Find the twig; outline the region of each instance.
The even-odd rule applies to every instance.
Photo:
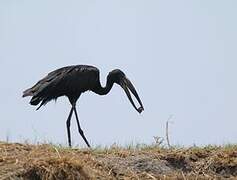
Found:
[[[181,173],[184,180],[187,180],[183,172],[183,170]]]
[[[173,115],[170,115],[170,116],[166,122],[166,139],[168,147],[171,148],[169,137],[169,125],[171,118],[172,120]]]
[[[157,178],[156,178],[152,175],[148,173],[146,173],[147,176],[154,180],[157,180]]]
[[[55,147],[53,147],[57,154],[60,159],[61,159],[61,156],[57,148]]]
[[[164,138],[163,137],[153,136],[154,140],[155,140],[155,144],[158,146],[161,146],[163,144],[164,140]]]

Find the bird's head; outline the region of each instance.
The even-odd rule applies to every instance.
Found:
[[[121,86],[124,90],[129,100],[135,109],[140,113],[144,110],[142,103],[137,93],[135,88],[131,82],[121,70],[117,69],[115,69],[109,73],[108,78],[107,80],[111,82],[111,83],[115,83]],[[137,100],[137,102],[141,105],[139,106],[141,107],[137,108],[131,96],[130,92],[134,95]]]

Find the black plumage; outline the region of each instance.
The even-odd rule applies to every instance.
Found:
[[[100,95],[106,95],[111,89],[114,83],[120,85],[124,90],[135,109],[140,113],[144,110],[142,103],[134,87],[130,81],[122,71],[118,69],[113,70],[108,74],[107,79],[106,86],[104,87],[101,86],[99,75],[99,71],[96,67],[92,66],[84,65],[74,65],[61,68],[51,72],[45,77],[36,83],[33,87],[28,89],[23,92],[23,97],[32,96],[30,103],[32,105],[36,105],[40,104],[37,110],[48,102],[61,96],[67,96],[72,106],[72,107],[67,120],[67,129],[69,146],[71,147],[71,142],[70,125],[71,117],[74,110],[74,114],[75,112],[79,132],[82,137],[86,143],[89,148],[90,146],[80,126],[76,109],[76,103],[81,94],[82,93],[89,90],[94,92]],[[140,105],[141,107],[137,108],[131,97],[130,90],[135,97]]]

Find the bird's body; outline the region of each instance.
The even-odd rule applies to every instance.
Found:
[[[100,82],[99,71],[96,67],[87,65],[74,65],[64,67],[51,72],[45,77],[39,81],[32,87],[23,92],[23,97],[32,96],[30,103],[32,105],[38,105],[40,102],[40,105],[37,109],[46,104],[50,101],[59,97],[63,96],[67,96],[72,106],[67,122],[68,138],[69,142],[69,146],[71,146],[70,127],[70,122],[73,110],[74,111],[77,119],[79,133],[80,133],[88,146],[90,146],[86,139],[82,130],[80,127],[79,122],[77,115],[76,108],[76,102],[82,93],[89,90],[94,92],[100,95],[104,95],[108,93],[111,89],[114,83],[119,84],[125,91],[129,99],[136,110],[140,113],[143,109],[141,101],[134,87],[122,71],[117,69],[110,72],[107,79],[106,87],[102,87]],[[134,94],[141,106],[141,107],[137,109],[131,97],[129,90]]]
[[[41,105],[40,107],[53,99],[56,99],[61,96],[67,96],[71,102],[76,101],[82,93],[88,90],[94,91],[100,84],[99,79],[99,71],[96,67],[84,65],[77,65],[75,66],[69,66],[61,68],[49,73],[46,77],[40,80],[36,85],[29,89],[24,92],[24,96],[32,95],[33,97],[30,103],[33,105],[38,105],[41,101]]]

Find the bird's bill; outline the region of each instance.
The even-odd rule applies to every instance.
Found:
[[[142,103],[137,93],[135,88],[131,82],[130,80],[125,77],[124,77],[120,83],[121,86],[124,90],[129,100],[135,109],[140,113],[144,110]],[[141,107],[137,108],[131,96],[130,92],[131,90],[131,92],[135,97],[140,105],[140,106]]]

